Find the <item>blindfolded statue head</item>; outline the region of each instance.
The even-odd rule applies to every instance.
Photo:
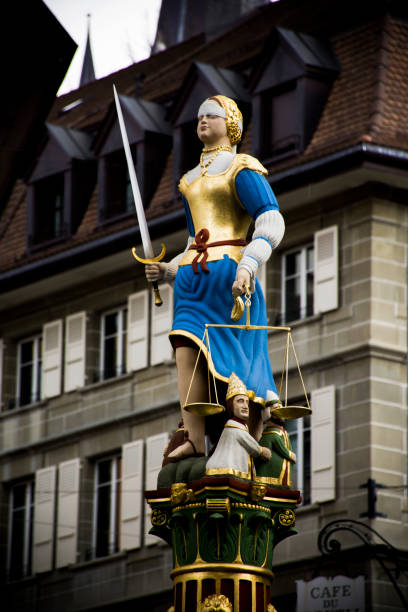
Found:
[[[207,146],[221,145],[223,144],[235,146],[240,142],[243,128],[243,121],[242,114],[234,100],[222,95],[217,95],[205,100],[201,105],[198,111],[198,120],[197,133],[200,140]]]

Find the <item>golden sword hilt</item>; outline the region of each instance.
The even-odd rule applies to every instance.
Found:
[[[166,251],[166,247],[162,242],[161,247],[162,249],[160,254],[153,258],[147,258],[147,259],[139,257],[136,252],[136,249],[133,247],[131,251],[134,258],[138,261],[144,264],[151,263],[155,263],[160,261],[164,258]],[[161,298],[159,289],[157,281],[152,281],[152,283],[155,299],[155,306],[160,307],[163,303]]]

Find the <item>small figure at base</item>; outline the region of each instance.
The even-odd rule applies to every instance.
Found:
[[[230,377],[226,398],[227,402],[227,409],[231,417],[227,422],[215,449],[207,463],[206,475],[214,475],[229,474],[247,479],[254,479],[253,457],[258,457],[265,461],[269,461],[271,454],[269,449],[259,445],[249,432],[247,424],[249,417],[249,400],[247,390],[245,386],[233,372]]]
[[[274,485],[291,486],[291,464],[296,463],[296,454],[292,451],[289,436],[284,426],[284,420],[275,416],[271,416],[265,423],[263,433],[259,443],[269,449],[271,453],[271,459],[267,462],[255,460],[256,474],[256,480],[265,484]]]

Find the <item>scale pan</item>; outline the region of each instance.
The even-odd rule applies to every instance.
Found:
[[[311,408],[303,406],[284,406],[280,405],[275,408],[271,408],[271,416],[276,416],[283,419],[287,420],[291,420],[304,417],[310,415],[312,412]]]
[[[221,412],[225,411],[225,407],[219,404],[215,403],[193,402],[195,403],[188,403],[183,406],[184,409],[189,412],[201,416],[209,416],[217,414]]]

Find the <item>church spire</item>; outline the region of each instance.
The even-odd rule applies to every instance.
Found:
[[[87,16],[88,20],[87,29],[87,39],[86,46],[83,63],[79,85],[80,87],[90,82],[95,80],[95,73],[94,68],[91,48],[90,41],[90,19],[91,15],[89,13]]]

